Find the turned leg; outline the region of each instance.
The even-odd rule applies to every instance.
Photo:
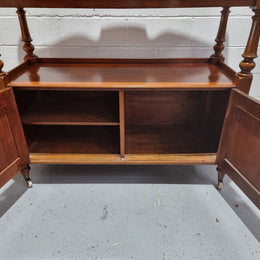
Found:
[[[21,170],[21,174],[22,174],[29,188],[32,188],[33,185],[31,179],[29,177],[29,173],[30,169],[31,169],[29,165],[27,167]]]
[[[223,179],[225,175],[222,171],[223,170],[219,167],[217,167],[218,175],[218,188],[217,186],[218,190],[222,190],[223,186]]]

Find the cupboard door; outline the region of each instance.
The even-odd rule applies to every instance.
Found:
[[[19,115],[18,110],[12,88],[8,88],[0,91],[0,188],[17,173],[26,167],[29,163],[29,154],[28,149]]]
[[[244,93],[238,90],[232,90],[223,128],[217,158],[217,162],[222,174],[228,174],[231,178],[247,195],[260,209],[260,102],[250,97]]]

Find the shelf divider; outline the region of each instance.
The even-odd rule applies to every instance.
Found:
[[[125,157],[125,92],[123,91],[119,91],[119,108],[120,126],[120,157],[123,158]]]

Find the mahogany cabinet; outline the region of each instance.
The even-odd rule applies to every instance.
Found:
[[[33,185],[29,178],[29,164],[41,163],[58,164],[217,164],[219,181],[218,188],[222,189],[222,181],[225,174],[229,175],[252,200],[260,208],[260,103],[247,95],[253,78],[251,71],[254,67],[260,32],[260,0],[250,0],[139,0],[135,1],[127,0],[96,1],[88,0],[65,0],[61,1],[45,0],[0,0],[0,7],[17,7],[17,11],[26,55],[23,63],[6,74],[3,70],[3,62],[0,63],[0,184],[2,186],[19,171],[23,174],[29,186]],[[130,8],[223,7],[213,55],[209,58],[189,59],[90,59],[40,58],[36,56],[26,19],[24,7],[61,8]],[[247,45],[240,65],[241,71],[237,73],[225,64],[223,53],[226,29],[230,8],[234,6],[246,6],[253,7],[254,15]]]

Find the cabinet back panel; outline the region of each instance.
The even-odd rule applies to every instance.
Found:
[[[126,92],[126,153],[135,154],[162,154],[185,153],[216,153],[218,145],[228,100],[229,91],[187,91],[183,92],[175,91],[163,91],[159,92]]]
[[[126,124],[129,125],[193,125],[199,123],[200,112],[200,108],[202,104],[202,97],[201,92],[196,91],[184,92],[173,92],[166,91],[162,92],[126,92]]]
[[[172,154],[195,153],[215,153],[217,150],[217,146],[214,139],[210,137],[206,129],[204,129],[201,127],[192,127],[188,126],[184,127],[180,126],[151,126],[128,126],[126,129],[126,154]]]

